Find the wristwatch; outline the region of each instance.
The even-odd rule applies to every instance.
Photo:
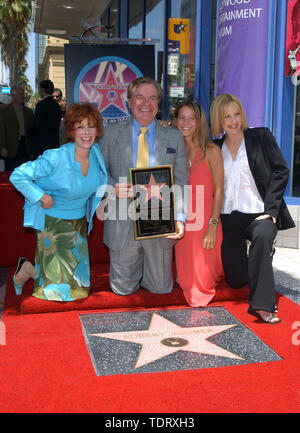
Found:
[[[213,226],[217,226],[219,222],[219,219],[216,217],[212,217],[211,219],[210,217],[209,224],[215,225]]]

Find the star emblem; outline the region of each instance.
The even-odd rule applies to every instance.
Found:
[[[119,83],[112,67],[110,64],[104,81],[104,73],[98,83],[88,83],[89,87],[97,91],[100,95],[100,103],[98,107],[100,112],[104,111],[108,106],[113,105],[115,106],[127,114],[127,108],[125,104],[126,100],[126,94],[128,85],[125,83]]]
[[[187,25],[182,23],[182,22],[181,20],[180,24],[175,24],[174,27],[174,33],[179,34],[182,32],[185,32],[185,28]]]
[[[156,183],[154,176],[151,174],[149,182],[149,184],[138,185],[147,192],[144,203],[148,202],[152,197],[155,197],[162,201],[163,199],[161,195],[160,190],[166,183]]]
[[[209,341],[208,338],[238,325],[218,325],[214,326],[182,327],[156,313],[153,313],[148,330],[140,330],[119,332],[97,333],[89,334],[101,338],[105,338],[139,344],[142,346],[134,368],[136,369],[169,355],[179,351],[184,351],[234,359],[244,360],[238,356]]]

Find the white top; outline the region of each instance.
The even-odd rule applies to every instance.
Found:
[[[229,214],[233,211],[238,211],[244,213],[260,213],[264,212],[264,203],[258,191],[252,174],[249,166],[244,139],[236,155],[236,160],[233,160],[230,152],[225,142],[222,147],[222,152],[224,163],[224,199],[221,213]]]

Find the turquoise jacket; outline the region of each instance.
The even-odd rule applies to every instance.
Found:
[[[40,200],[42,196],[46,193],[54,196],[58,192],[62,193],[71,189],[76,172],[75,163],[75,143],[67,143],[59,148],[45,151],[41,156],[34,161],[27,162],[16,168],[10,176],[10,180],[17,190],[21,192],[25,198],[24,213],[24,226],[33,228],[39,230],[44,230],[45,218],[45,209],[42,208]],[[87,201],[86,212],[86,218],[89,224],[88,229],[88,234],[92,230],[93,224],[93,215],[102,198],[106,188],[107,180],[107,174],[100,148],[98,143],[94,143],[90,150],[95,155],[98,162],[102,180],[96,192],[89,197]]]

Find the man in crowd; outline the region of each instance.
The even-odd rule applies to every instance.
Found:
[[[22,86],[15,85],[11,87],[11,96],[12,102],[9,104],[0,105],[0,152],[1,156],[5,161],[5,171],[12,171],[21,164],[30,160],[31,150],[30,152],[31,142],[31,129],[33,117],[33,111],[24,105],[24,90]]]
[[[54,100],[58,103],[60,103],[62,100],[62,93],[61,89],[57,88],[54,88],[53,94],[52,95]]]
[[[54,100],[52,95],[54,90],[54,86],[52,80],[44,80],[40,82],[39,88],[39,92],[42,98],[37,104],[34,115],[33,129],[32,155],[34,160],[46,150],[59,147],[59,132],[62,114],[59,104]]]
[[[61,89],[57,88],[55,88],[53,92],[53,98],[59,105],[61,109],[62,114],[62,118],[60,126],[59,134],[60,138],[60,145],[62,145],[66,143],[68,141],[65,135],[65,129],[63,119],[64,116],[66,111],[66,103],[63,99],[63,95]]]

